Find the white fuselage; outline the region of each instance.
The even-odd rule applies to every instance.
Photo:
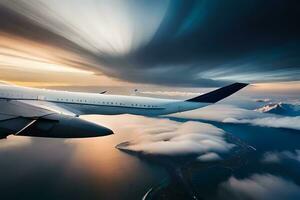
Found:
[[[7,85],[0,85],[0,99],[16,100],[20,100],[38,104],[47,103],[58,106],[78,115],[87,114],[102,114],[106,115],[125,114],[132,114],[150,116],[162,115],[180,112],[200,108],[209,105],[208,103],[201,103],[178,100],[165,99],[142,97],[133,96],[111,95],[92,93],[73,92],[61,91],[23,87]]]

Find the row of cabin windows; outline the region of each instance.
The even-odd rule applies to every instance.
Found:
[[[123,103],[111,102],[102,102],[103,105],[114,105],[127,106],[138,107],[157,108],[158,106],[151,105],[139,104],[127,104],[127,105]],[[88,102],[87,100],[77,99],[76,100],[72,99],[68,100],[70,99],[57,98],[56,100],[58,101],[73,102],[78,102],[82,103],[83,102],[87,103]],[[23,97],[23,95],[14,94],[8,93],[0,93],[0,95],[7,96],[9,96],[14,97],[12,96],[19,97]],[[101,102],[99,101],[93,101],[93,103],[96,103],[101,104]],[[43,100],[47,100],[47,99],[47,97],[44,97]],[[32,96],[33,99],[36,96]],[[48,99],[48,100],[52,100],[50,99]],[[28,95],[27,97],[29,98]],[[37,99],[39,99],[38,97]]]
[[[37,97],[34,95],[31,96],[27,95],[20,94],[10,93],[2,93],[4,92],[0,93],[0,96],[3,97],[19,98],[34,99]]]
[[[103,105],[116,105],[125,106],[140,107],[156,108],[159,106],[150,105],[136,104],[128,104],[113,102],[102,102]],[[57,98],[57,101],[73,102],[88,102],[87,100],[83,100],[79,99],[76,100],[72,99],[71,100],[67,99],[61,99]],[[93,103],[96,103],[101,104],[101,102],[99,101],[93,101]],[[46,101],[46,98],[45,99]]]

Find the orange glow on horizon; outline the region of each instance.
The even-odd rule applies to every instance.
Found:
[[[262,83],[250,84],[252,85],[258,90],[288,90],[286,91],[295,90],[299,90],[300,93],[300,81],[294,81],[292,82],[280,82],[266,83]]]
[[[106,86],[111,86],[130,85],[130,83],[113,78],[105,75],[99,71],[95,71],[89,66],[89,62],[84,60],[80,55],[46,44],[36,42],[4,33],[0,33],[0,68],[1,72],[0,76],[0,80],[6,81],[20,86],[37,87],[73,86],[93,86],[97,85]]]

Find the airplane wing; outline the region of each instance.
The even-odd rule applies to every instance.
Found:
[[[71,115],[64,114],[53,109],[48,108],[38,105],[38,101],[35,106],[34,102],[25,102],[17,100],[0,100],[0,139],[6,138],[10,134],[16,135],[29,136],[45,137],[66,138],[73,138],[90,137],[103,136],[108,135],[114,133],[109,129],[104,127],[81,119]]]

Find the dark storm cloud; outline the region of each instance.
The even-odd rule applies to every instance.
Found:
[[[238,58],[246,54],[262,51],[294,44],[294,42],[298,42],[300,29],[298,25],[299,13],[299,3],[295,1],[250,1],[246,0],[242,1],[203,1],[199,3],[192,1],[188,1],[189,5],[182,6],[178,3],[174,6],[169,8],[168,12],[156,35],[151,42],[139,53],[155,63],[158,60],[168,63],[177,62],[185,62],[188,60],[197,61],[208,60],[210,64],[213,59],[217,63],[234,58]],[[188,21],[197,19],[189,19],[189,14],[196,12],[199,23],[193,25],[193,31],[180,33],[180,28]],[[296,48],[290,47],[289,49],[295,52],[297,45]],[[171,18],[169,13],[174,13]]]
[[[300,28],[299,24],[300,14],[300,2],[295,0],[245,0],[241,1],[229,0],[225,1],[217,0],[208,0],[198,1],[194,0],[184,1],[175,0],[170,2],[163,17],[151,38],[146,42],[142,42],[122,53],[105,52],[101,47],[81,33],[79,29],[57,14],[55,9],[41,3],[26,3],[19,1],[12,1],[0,4],[0,31],[8,33],[55,46],[80,55],[83,59],[79,61],[63,58],[66,63],[71,63],[72,66],[89,68],[95,71],[99,70],[108,75],[132,82],[187,86],[215,86],[235,81],[258,82],[289,81],[300,80]],[[150,8],[154,11],[161,2],[148,3],[144,1],[137,3],[128,0],[128,7],[133,7],[133,13],[145,11]],[[150,20],[146,17],[135,15],[134,20],[138,21],[141,26],[135,27],[132,35],[127,40],[135,40],[137,34],[147,27]],[[114,48],[114,41],[105,41]],[[99,35],[99,41],[106,40]],[[70,7],[69,12],[77,12]],[[87,13],[92,13],[92,10],[86,10]],[[95,21],[102,21],[98,17]],[[115,14],[111,13],[112,19]],[[87,5],[82,3],[82,7]]]
[[[270,73],[274,75],[273,80],[277,79],[290,80],[299,80],[300,60],[299,37],[300,31],[299,27],[300,5],[298,1],[249,1],[202,1],[202,3],[192,1],[188,1],[187,6],[182,6],[177,2],[177,6],[170,7],[166,17],[153,40],[148,45],[143,48],[138,50],[136,58],[142,63],[146,65],[164,65],[178,67],[181,63],[185,68],[187,63],[193,63],[194,72],[202,72],[215,70],[212,76],[220,74],[224,76],[241,74],[246,73]],[[193,30],[180,33],[180,28],[189,20],[193,20],[185,13],[191,13],[195,11],[199,22],[193,25]],[[285,72],[288,76],[275,77]],[[257,77],[259,81],[264,81],[262,77]],[[172,14],[173,22],[168,17]],[[164,27],[170,27],[168,30]],[[252,77],[254,81],[256,77]]]

